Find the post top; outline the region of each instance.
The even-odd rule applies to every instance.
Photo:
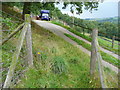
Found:
[[[29,24],[31,19],[30,18],[30,14],[25,14],[25,22],[29,22]]]

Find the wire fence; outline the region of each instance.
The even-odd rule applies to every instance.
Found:
[[[117,51],[113,53],[116,53],[118,50],[118,45],[120,45],[118,42],[120,41],[114,41],[116,40],[120,40],[120,39],[119,35],[118,37],[116,36],[110,35],[106,32],[98,31],[99,33],[98,34],[100,39],[102,39],[101,43],[102,41],[106,42],[106,45],[102,47],[107,49],[110,50],[111,48],[115,49],[111,51],[113,52],[114,50]],[[83,35],[88,36],[90,38],[91,38],[92,26],[89,25],[89,22],[85,24],[80,23],[82,24],[77,24],[74,22],[75,23],[70,23],[69,21],[68,25],[72,27],[74,25],[73,29],[74,29],[81,33],[82,34],[83,32]],[[65,24],[66,22],[56,20],[52,20],[55,21],[64,25],[67,26],[67,24]],[[112,39],[112,40],[105,38],[106,36],[110,36]]]
[[[1,33],[2,31],[1,41],[2,45],[0,46],[2,49],[2,62],[0,62],[0,63],[2,67],[0,68],[1,72],[1,77],[2,75],[1,79],[2,78],[0,83],[1,87],[8,88],[8,87],[12,88],[16,86],[20,81],[20,78],[24,77],[24,72],[26,72],[26,69],[27,71],[29,65],[28,64],[27,57],[28,59],[28,47],[26,45],[27,40],[26,41],[24,40],[25,36],[24,37],[25,33],[24,30],[25,28],[27,33],[28,31],[29,23],[28,21],[28,25],[26,25],[27,23],[25,24],[20,24],[25,22],[24,20],[19,18],[20,17],[12,17],[14,16],[3,11],[0,11],[0,16],[2,16],[2,29]],[[6,41],[3,45],[3,43],[6,39]],[[20,43],[21,45],[21,46],[19,45]],[[13,68],[12,70],[10,69]],[[25,37],[27,38],[27,36]],[[17,19],[14,19],[15,18]],[[24,28],[23,26],[24,25]],[[20,30],[17,30],[18,29]],[[22,38],[24,39],[21,39]],[[17,53],[19,54],[16,54]]]
[[[29,45],[30,44],[26,45],[27,43],[31,43],[32,42],[28,42],[26,41],[31,41],[30,38],[27,38],[25,42],[24,37],[21,41],[21,38],[19,38],[25,36],[25,33],[24,31],[26,31],[28,36],[28,32],[27,31],[29,27],[30,23],[29,25],[24,24],[24,25],[22,32],[21,30],[15,34],[6,42],[1,46],[2,48],[2,62],[0,62],[0,63],[2,66],[0,69],[1,70],[2,78],[2,82],[0,82],[1,86],[6,88],[7,87],[13,88],[17,86],[16,85],[20,82],[20,78],[24,77],[24,72],[26,72],[26,69],[27,71],[29,65],[32,64],[32,61],[27,61],[32,58],[30,54],[28,54],[30,50]],[[17,19],[20,17],[15,17],[17,18],[16,22],[15,19],[14,21],[12,15],[6,13],[1,11],[1,14],[2,14],[6,14],[5,18],[4,16],[1,18],[4,19],[2,23],[3,28],[2,29],[2,40],[4,40],[13,32],[17,30],[15,30],[21,23],[25,22],[25,21],[21,19]],[[105,70],[107,71],[103,71],[103,76],[105,77],[104,80],[107,84],[104,84],[109,87],[114,87],[113,82],[114,81],[115,83],[115,87],[116,85],[118,80],[117,79],[116,80],[117,76],[115,73],[113,76],[113,72],[109,72],[109,70]],[[18,56],[17,54],[18,59],[14,60],[16,54],[16,50],[18,50],[20,52]],[[11,79],[8,79],[9,73],[11,72],[13,76],[9,77]],[[14,67],[13,71],[11,71],[10,70],[12,66],[17,66],[15,67]],[[6,17],[10,18],[12,19],[6,19]],[[16,47],[19,46],[19,43],[21,44],[20,47]],[[15,64],[12,65],[12,63],[14,63],[15,61]],[[9,82],[9,84],[7,83],[4,82]],[[27,30],[25,30],[23,29],[27,29]],[[24,34],[22,34],[20,33],[24,33]],[[110,77],[111,80],[109,80]],[[2,15],[0,15],[1,17]],[[109,78],[108,77],[109,75]]]
[[[118,73],[117,75],[114,71],[111,71],[108,67],[106,70],[106,67],[103,67],[102,63],[101,63],[103,59],[102,58],[101,54],[100,53],[100,48],[99,43],[100,43],[98,38],[100,37],[96,36],[97,34],[97,32],[102,34],[105,35],[106,35],[106,34],[99,31],[95,29],[91,29],[83,26],[74,24],[75,25],[83,28],[88,30],[92,32],[91,34],[92,34],[90,38],[92,38],[92,43],[91,41],[92,49],[91,54],[92,52],[91,57],[91,62],[93,59],[93,64],[91,65],[95,66],[94,65],[97,60],[97,68],[93,67],[94,69],[93,68],[93,72],[95,68],[96,69],[98,69],[98,71],[100,78],[102,88],[109,88],[107,87],[112,88],[116,87],[117,89],[118,85],[118,75],[117,77]],[[110,42],[115,43],[113,41]],[[94,32],[97,31],[96,33]],[[109,42],[108,44],[110,44]],[[118,51],[118,48],[117,49]]]
[[[102,63],[100,63],[103,59],[102,58],[100,54],[101,53],[100,52],[95,50],[95,52],[93,56],[95,56],[95,53],[99,53],[97,56],[96,54],[96,57],[100,57],[100,62],[99,61],[97,58],[94,60],[97,60],[97,67],[94,69],[98,72],[96,73],[101,73],[100,76],[101,77],[102,75],[102,79],[101,82],[102,80],[101,84],[105,84],[101,87],[106,88],[112,88],[116,87],[117,89],[118,85],[118,76],[116,75],[119,75],[115,72],[106,67],[104,67],[103,66]],[[109,48],[109,49],[113,48],[111,47],[113,42],[111,41],[112,42],[108,42],[108,40],[106,40],[108,43],[102,41],[102,43],[105,43],[107,45],[103,47],[105,48]],[[91,32],[93,32],[93,29],[91,29],[87,27],[85,27],[81,25],[77,25],[74,23],[70,23],[73,24],[75,25],[73,26],[77,26],[88,30]],[[91,35],[87,36],[92,39],[90,40],[93,40],[92,35],[92,33],[91,34]],[[99,48],[100,47],[96,45],[96,46],[92,47],[94,48],[97,47],[98,50]],[[98,33],[100,33],[104,35],[107,35],[104,33],[102,33],[98,31]],[[116,47],[117,52],[118,50],[118,44],[116,44],[117,46]],[[98,43],[98,41],[93,41],[96,43]],[[100,38],[102,37],[98,37],[97,35],[97,39]],[[116,59],[115,62],[117,62]],[[101,69],[102,66],[103,68]],[[93,35],[95,35],[94,33]],[[94,63],[95,65],[95,62]],[[99,70],[96,70],[97,69]],[[99,71],[100,70],[102,71]]]

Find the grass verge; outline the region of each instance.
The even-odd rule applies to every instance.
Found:
[[[118,49],[118,45],[114,45],[114,48],[111,48],[112,44],[111,46],[111,43],[102,39],[98,38],[98,41],[101,47],[102,46],[104,48],[117,54],[120,53]],[[51,23],[58,25],[65,28],[71,32],[87,40],[91,42],[92,40],[92,38],[88,36],[84,35],[77,31],[71,28],[72,27],[65,26],[61,23],[55,21],[51,21]]]
[[[101,51],[102,58],[106,61],[120,68],[119,60],[108,54]],[[86,43],[83,41],[78,39],[71,35],[67,34],[65,34],[65,35],[76,42],[80,45],[87,49],[87,50],[91,51],[91,45]]]

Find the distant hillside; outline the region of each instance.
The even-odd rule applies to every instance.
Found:
[[[118,23],[118,17],[116,15],[116,17],[104,18],[88,18],[84,20],[94,20],[100,22],[107,22]]]

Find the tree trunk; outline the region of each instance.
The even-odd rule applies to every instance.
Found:
[[[24,18],[25,14],[30,14],[30,10],[31,2],[24,2],[23,11],[22,19],[23,18],[24,19],[26,18]]]

